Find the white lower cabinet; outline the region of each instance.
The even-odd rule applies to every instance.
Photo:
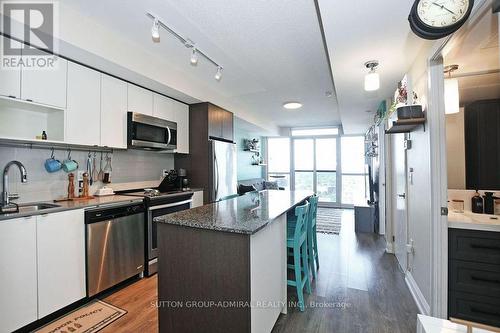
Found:
[[[37,320],[37,278],[36,255],[36,217],[31,217],[27,218],[19,218],[0,222],[0,332],[11,332],[32,322]]]
[[[73,210],[64,212],[0,221],[0,333],[13,331],[20,328],[81,299],[86,296],[85,267],[85,233],[84,210]]]
[[[85,297],[86,293],[85,274],[85,235],[84,210],[73,210],[59,213],[38,216],[37,221],[38,296],[38,316],[41,318]]]

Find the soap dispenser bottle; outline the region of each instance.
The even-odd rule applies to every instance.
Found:
[[[482,214],[484,211],[484,201],[480,194],[479,193],[477,189],[472,199],[472,212],[475,213]]]
[[[484,213],[487,214],[494,214],[495,210],[495,206],[494,208],[495,203],[495,199],[499,199],[498,197],[494,196],[494,193],[492,192],[485,192],[484,201]]]

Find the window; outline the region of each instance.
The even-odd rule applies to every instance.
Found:
[[[336,181],[337,151],[336,146],[337,142],[337,138],[297,138],[293,140],[294,146],[294,182],[296,190],[306,190],[313,191],[318,194],[320,203],[333,203],[337,201],[337,179]]]
[[[331,135],[331,136],[340,134],[339,133],[339,129],[336,127],[333,127],[329,128],[314,128],[292,129],[291,131],[291,135],[294,136],[318,136]]]
[[[277,182],[278,186],[290,189],[290,138],[268,138],[267,144],[268,158],[268,180]]]
[[[364,137],[354,136],[341,137],[341,155],[342,177],[342,203],[345,204],[352,205],[366,203],[367,197],[367,175],[365,163],[365,156]]]

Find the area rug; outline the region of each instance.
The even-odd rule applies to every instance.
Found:
[[[35,331],[37,333],[90,333],[97,332],[103,328],[127,313],[127,311],[113,306],[100,300],[96,300],[58,319]]]
[[[342,209],[326,208],[318,208],[316,224],[317,224],[317,233],[335,234],[339,234],[341,230],[342,222],[342,215],[343,211]]]

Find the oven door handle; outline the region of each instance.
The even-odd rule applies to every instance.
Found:
[[[161,205],[150,207],[147,209],[150,211],[152,211],[160,209],[172,207],[179,206],[189,203],[192,203],[193,200],[192,199],[188,199],[183,201],[172,203]]]

